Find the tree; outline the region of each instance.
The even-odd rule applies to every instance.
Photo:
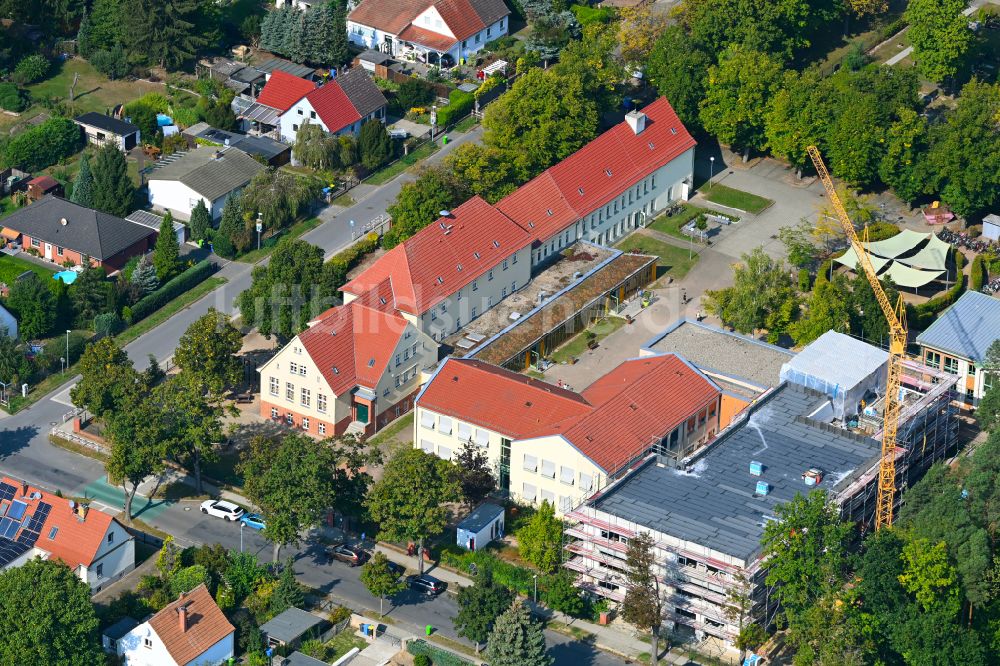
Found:
[[[813,225],[808,219],[803,218],[794,226],[786,226],[779,228],[778,236],[785,247],[789,263],[795,267],[808,268],[814,266],[820,257],[821,251],[814,242]]]
[[[71,199],[72,202],[90,208],[94,207],[94,181],[90,166],[90,160],[88,155],[84,154],[81,158],[80,163],[80,168],[77,176],[73,183],[73,187]]]
[[[18,333],[23,340],[30,340],[46,337],[53,329],[57,316],[55,296],[49,286],[43,283],[36,273],[30,272],[14,281],[10,289],[7,305],[14,313],[18,321]]]
[[[598,24],[593,24],[584,29],[582,39],[570,41],[559,55],[559,63],[553,68],[556,73],[562,76],[577,78],[590,98],[597,102],[600,112],[612,111],[620,108],[621,96],[617,91],[622,81],[627,78],[626,66],[618,50],[618,37],[613,28]]]
[[[121,46],[116,44],[109,50],[97,50],[90,56],[90,61],[94,68],[106,76],[111,80],[117,80],[126,76],[130,72],[128,57],[124,50]]]
[[[71,389],[70,397],[74,405],[85,408],[97,418],[119,410],[124,400],[127,389],[134,381],[135,371],[131,360],[112,338],[103,338],[88,345],[79,361],[78,370],[82,379]]]
[[[443,531],[446,525],[449,512],[447,504],[460,500],[461,490],[457,470],[452,463],[418,449],[403,449],[386,463],[382,479],[373,485],[369,493],[366,504],[373,521],[379,525],[379,538],[391,541],[417,540],[421,574],[423,569],[424,540]]]
[[[69,293],[75,315],[75,323],[77,328],[92,328],[96,316],[108,310],[111,298],[111,285],[106,280],[105,268],[86,265],[83,271],[79,273]]]
[[[160,285],[152,259],[147,255],[142,256],[139,260],[132,274],[130,281],[136,288],[141,297],[149,294],[156,290]]]
[[[490,203],[494,203],[516,190],[519,183],[512,163],[504,151],[474,143],[466,143],[455,149],[446,159],[446,164],[459,183],[471,188],[471,193],[481,196]]]
[[[516,532],[520,556],[537,567],[544,572],[551,573],[557,570],[561,560],[563,526],[562,521],[556,518],[553,505],[547,500],[543,500],[537,511],[531,517],[526,525]]]
[[[582,78],[575,76],[562,76],[552,71],[532,69],[521,77],[507,92],[486,108],[482,124],[484,129],[483,144],[506,152],[512,160],[520,182],[528,180],[553,164],[569,156],[596,136],[598,125],[598,109],[590,91],[586,91]]]
[[[906,9],[905,18],[909,26],[908,34],[918,68],[928,79],[939,83],[950,77],[954,77],[957,72],[959,63],[971,45],[972,33],[968,27],[968,19],[963,13],[965,6],[964,0],[911,0]]]
[[[0,631],[5,638],[0,643],[0,661],[9,664],[65,664],[80,665],[104,663],[98,635],[98,619],[90,599],[91,591],[88,584],[80,580],[68,566],[55,559],[46,561],[35,557],[20,566],[6,569],[0,573]]]
[[[236,257],[237,251],[235,245],[237,237],[247,236],[247,241],[249,241],[248,235],[243,233],[245,229],[243,221],[242,196],[238,193],[230,196],[225,203],[218,231],[214,234],[213,241],[214,252],[223,258],[232,259]]]
[[[296,160],[309,167],[316,170],[324,170],[334,168],[341,165],[339,158],[339,143],[337,137],[330,135],[324,131],[320,125],[311,123],[307,118],[300,126],[296,136],[293,152]]]
[[[156,274],[161,284],[165,284],[181,271],[181,266],[178,241],[173,229],[173,220],[171,212],[167,211],[160,224],[153,255],[153,263],[156,270]]]
[[[766,53],[758,52],[742,47],[732,46],[722,54],[718,65],[710,67],[706,85],[705,97],[700,104],[700,120],[705,130],[718,138],[720,142],[735,148],[760,150],[766,146],[765,127],[765,115],[769,102],[778,91],[781,81],[781,64]]]
[[[12,79],[19,85],[24,86],[41,80],[45,78],[51,68],[51,63],[43,56],[39,54],[32,54],[20,60],[14,70]]]
[[[491,470],[488,457],[484,449],[467,441],[456,457],[455,461],[458,469],[463,495],[467,504],[474,506],[483,501],[496,486],[496,480]]]
[[[127,171],[127,167],[124,155],[113,143],[103,145],[97,152],[93,172],[93,205],[98,209],[119,217],[124,217],[133,211],[135,192],[135,187]]]
[[[867,278],[863,273],[859,272],[853,279],[850,302],[851,316],[851,327],[852,333],[866,340],[877,341],[881,344],[883,340],[888,339],[889,333],[888,324]],[[898,299],[898,291],[889,277],[880,281],[883,289],[891,303],[896,303]]]
[[[358,142],[358,147],[361,158],[361,164],[367,169],[372,170],[382,165],[392,157],[393,151],[392,139],[381,120],[373,119],[366,122],[361,129]]]
[[[127,522],[131,524],[133,514],[132,505],[139,486],[150,476],[161,474],[164,469],[164,459],[167,452],[162,443],[163,431],[162,405],[158,404],[149,394],[150,387],[140,379],[138,374],[134,371],[125,378],[126,384],[120,389],[122,397],[116,409],[105,415],[107,437],[111,445],[111,452],[105,464],[108,477],[121,486],[125,495],[123,511]]]
[[[905,590],[913,595],[924,612],[941,612],[947,616],[953,616],[957,614],[961,606],[957,572],[948,560],[947,545],[943,540],[935,544],[926,539],[914,539],[903,547],[904,572],[898,577]]]
[[[279,242],[267,266],[257,266],[253,269],[251,286],[238,297],[237,301],[244,324],[254,326],[267,338],[274,334],[286,339],[290,338],[306,328],[308,322],[334,304],[333,298],[336,286],[330,283],[324,268],[322,249],[299,239],[290,239]]]
[[[928,149],[928,130],[926,121],[923,116],[911,109],[900,109],[899,119],[889,127],[885,138],[886,150],[879,165],[879,176],[883,182],[891,187],[898,196],[906,201],[911,202],[923,194],[925,175],[922,168],[924,158]]]
[[[9,384],[19,385],[28,379],[32,371],[31,363],[17,344],[16,340],[6,334],[6,329],[2,329],[0,337],[0,381]]]
[[[806,622],[799,623],[803,616],[819,598],[829,598],[842,587],[846,577],[848,560],[846,548],[854,527],[840,518],[838,508],[827,500],[826,492],[814,489],[806,496],[798,494],[790,501],[775,508],[777,520],[766,523],[761,540],[763,556],[769,563],[766,584],[774,587],[774,593],[782,603],[782,610],[792,634]]]
[[[705,308],[720,317],[724,322],[742,333],[752,333],[760,329],[767,329],[769,341],[775,341],[788,330],[798,311],[798,300],[792,279],[783,262],[772,259],[759,247],[742,256],[743,263],[734,265],[734,285],[720,290],[706,292]]]
[[[288,225],[306,210],[307,206],[320,197],[321,183],[313,178],[304,178],[290,173],[268,168],[257,173],[243,191],[241,204],[244,212],[255,212],[260,214],[266,229],[280,229]]]
[[[484,570],[476,576],[473,585],[459,589],[458,600],[459,610],[453,621],[458,635],[473,641],[478,655],[480,644],[488,640],[498,617],[510,608],[515,598],[513,592],[495,582],[489,570]]]
[[[713,61],[711,57],[694,43],[682,26],[674,25],[667,28],[656,42],[646,61],[645,68],[646,74],[660,95],[666,97],[682,122],[691,129],[700,125],[698,102],[704,97],[705,83],[707,72]]]
[[[408,110],[415,107],[421,107],[432,102],[435,97],[434,89],[429,82],[417,77],[411,77],[401,83],[396,93],[396,98],[400,106],[404,110]]]
[[[878,169],[885,139],[885,128],[879,125],[880,121],[879,101],[872,95],[857,95],[852,101],[850,113],[844,112],[828,128],[826,146],[827,155],[832,171],[849,183],[864,185],[875,183],[878,178]]]
[[[383,247],[390,248],[410,237],[438,218],[441,210],[448,210],[467,200],[469,193],[468,184],[460,179],[450,170],[441,166],[430,166],[422,169],[415,180],[403,185],[393,204],[388,207],[387,211],[392,218],[393,224],[383,237]]]
[[[812,292],[807,301],[804,314],[790,326],[789,333],[798,345],[808,344],[828,331],[850,331],[851,317],[850,303],[851,293],[849,283],[845,276],[837,275],[832,282],[822,276],[818,276]]]
[[[211,217],[205,204],[203,199],[199,198],[198,202],[192,211],[189,223],[192,239],[197,241],[206,238],[207,233],[211,226]]]
[[[278,614],[292,607],[301,608],[304,604],[305,599],[302,587],[295,579],[293,567],[294,560],[290,556],[285,563],[279,576],[277,585],[271,598],[270,613]]]
[[[127,49],[133,54],[141,54],[142,60],[173,70],[184,68],[194,60],[201,49],[219,40],[218,25],[218,14],[210,4],[199,0],[170,0],[166,2],[155,0],[135,0],[128,4],[129,10],[124,13],[124,32]]]
[[[78,151],[82,143],[80,128],[70,118],[52,117],[40,124],[19,133],[0,144],[0,168],[15,166],[27,171],[38,171],[54,164]]]
[[[581,595],[581,590],[574,585],[575,576],[566,570],[561,570],[545,579],[544,599],[547,606],[572,617],[585,617],[589,603]]]
[[[211,307],[208,312],[190,325],[180,339],[174,355],[174,361],[181,370],[194,376],[213,393],[222,393],[226,389],[238,383],[243,378],[242,365],[237,357],[243,343],[242,334],[231,323],[229,317]]]
[[[493,630],[489,636],[486,652],[489,663],[493,666],[552,666],[555,660],[546,653],[545,638],[541,624],[533,620],[527,608],[519,601],[515,601],[513,605],[495,620]]]
[[[630,7],[623,7],[618,12],[619,23],[618,28],[618,40],[621,51],[621,57],[631,66],[639,65],[647,62],[650,55],[661,36],[667,31],[671,18],[667,13],[660,11],[654,11],[650,5],[638,5]]]
[[[657,664],[659,656],[658,638],[664,617],[664,603],[655,569],[656,565],[653,538],[647,533],[643,532],[630,539],[626,556],[626,576],[628,587],[622,605],[622,615],[625,620],[638,628],[651,631],[651,646],[652,664]]]
[[[165,421],[163,443],[168,454],[179,464],[190,470],[194,477],[196,490],[200,495],[203,491],[201,465],[203,461],[215,461],[218,457],[216,446],[225,439],[222,418],[226,415],[235,416],[238,412],[234,406],[226,406],[221,395],[211,390],[199,375],[182,371],[156,388],[157,398],[161,405],[169,406],[164,412]]]
[[[304,434],[292,433],[277,442],[261,437],[254,438],[249,449],[241,458],[240,469],[245,479],[244,489],[248,497],[260,508],[267,519],[263,534],[273,545],[273,560],[277,562],[281,546],[298,543],[302,531],[319,523],[333,504],[337,491],[335,469],[341,462],[341,451],[325,442],[317,441]]]
[[[376,551],[369,562],[362,567],[360,579],[371,595],[378,597],[380,606],[379,611],[380,618],[383,614],[383,601],[406,589],[406,583],[402,581],[398,572],[393,569],[384,553]]]
[[[994,430],[1000,421],[1000,340],[994,340],[989,346],[983,363],[984,383],[984,394],[980,401],[975,413],[975,417],[981,429],[988,431]]]

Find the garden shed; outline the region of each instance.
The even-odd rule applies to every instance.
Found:
[[[489,502],[479,505],[457,525],[457,545],[472,551],[483,548],[494,540],[503,536],[504,524],[504,507]]]

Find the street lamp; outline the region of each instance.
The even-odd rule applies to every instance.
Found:
[[[66,366],[66,358],[64,357],[60,357],[62,371],[61,369],[61,374],[65,374]]]
[[[709,186],[710,190],[712,186],[712,180],[714,176],[714,163],[715,157],[710,155],[710,171]]]
[[[67,369],[70,361],[69,350],[69,335],[71,331],[68,328],[66,331],[66,354],[65,354]]]
[[[258,213],[258,216],[256,224],[257,240],[257,249],[260,250],[261,238],[261,234],[263,226],[262,219],[262,213]]]
[[[534,603],[538,604],[537,603],[537,578],[538,578],[537,574],[535,574],[531,577],[533,577],[534,591],[533,595]]]

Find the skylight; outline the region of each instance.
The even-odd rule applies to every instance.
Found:
[[[603,171],[605,171],[606,176],[610,177],[613,175],[611,169],[607,169],[607,168]]]

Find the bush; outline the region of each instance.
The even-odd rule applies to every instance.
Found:
[[[13,112],[20,112],[28,108],[30,101],[27,94],[13,83],[7,82],[5,83],[0,83],[0,108]]]
[[[984,255],[980,254],[975,257],[971,266],[970,275],[970,289],[974,291],[981,291],[982,287],[987,283],[988,279],[986,264],[986,259]]]
[[[868,238],[869,242],[876,242],[888,239],[900,233],[899,227],[892,223],[881,221],[868,225]]]
[[[608,8],[601,8],[591,7],[581,4],[575,4],[570,6],[570,10],[576,18],[581,27],[585,27],[592,24],[605,24],[610,22],[614,17],[614,11]]]
[[[411,655],[428,657],[435,666],[469,666],[472,662],[444,650],[438,648],[422,640],[417,640],[409,642],[406,649]]]
[[[0,156],[0,168],[15,166],[27,171],[39,171],[54,164],[78,151],[82,146],[82,137],[80,129],[73,121],[67,118],[54,117],[17,135],[4,144]]]
[[[353,268],[358,265],[363,258],[378,248],[379,238],[377,233],[371,232],[362,239],[330,258],[327,263],[333,276],[333,281],[338,289],[345,283],[347,273]]]
[[[158,113],[167,113],[169,106],[169,102],[164,94],[152,92],[150,92],[137,99],[129,103],[125,107],[125,111],[129,112],[136,107],[143,106],[147,107]]]
[[[175,108],[172,112],[172,118],[175,124],[185,128],[189,127],[201,121],[201,115],[195,106],[187,108]]]
[[[429,656],[425,654],[414,655],[413,664],[415,666],[432,666],[431,660]]]
[[[51,67],[50,62],[41,55],[35,54],[26,57],[19,61],[14,71],[13,78],[15,82],[21,85],[25,85],[39,81],[46,77]]]
[[[412,77],[400,84],[396,96],[398,102],[401,108],[405,110],[422,106],[431,102],[435,99],[434,88],[427,82],[416,77]]]
[[[94,330],[98,336],[104,336],[113,335],[118,332],[122,326],[122,322],[117,313],[111,312],[97,315],[94,320]]]
[[[799,291],[804,293],[809,291],[811,287],[811,281],[808,269],[804,268],[800,268],[798,272],[798,287]]]
[[[154,292],[143,298],[132,306],[130,310],[123,310],[123,314],[129,326],[143,319],[162,307],[172,299],[189,290],[215,272],[217,266],[209,261],[205,260],[188,269],[175,277]]]
[[[455,89],[449,93],[449,104],[437,110],[437,126],[444,128],[450,126],[470,113],[473,107],[475,100],[475,94]]]
[[[129,66],[126,54],[120,46],[115,46],[110,51],[106,50],[99,50],[93,53],[89,59],[89,61],[96,70],[106,76],[111,80],[116,80],[125,77],[129,72]]]
[[[338,606],[328,613],[328,621],[332,624],[336,625],[343,621],[352,617],[352,613],[351,609],[344,606]]]

